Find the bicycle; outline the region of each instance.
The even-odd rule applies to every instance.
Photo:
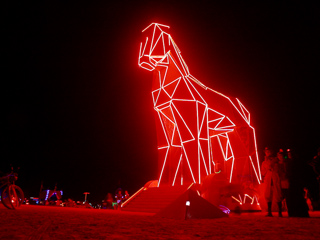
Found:
[[[1,184],[0,188],[4,188],[3,189],[0,196],[2,204],[9,209],[15,209],[21,205],[23,203],[24,199],[24,194],[22,190],[19,186],[15,185],[15,182],[18,178],[18,174],[14,172],[12,167],[11,169],[11,173],[5,176],[0,178],[0,184]]]

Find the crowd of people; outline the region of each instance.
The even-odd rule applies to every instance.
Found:
[[[263,180],[264,192],[264,197],[267,203],[268,209],[267,216],[272,217],[272,204],[276,202],[278,210],[278,216],[282,218],[282,209],[286,206],[289,217],[309,217],[308,210],[320,210],[319,196],[320,166],[320,148],[318,149],[318,153],[312,160],[305,163],[299,160],[297,156],[289,149],[285,152],[281,148],[274,157],[274,152],[270,148],[265,148],[264,152],[265,154],[264,160],[261,165],[261,172]],[[310,202],[309,207],[308,208],[307,200]]]
[[[104,200],[103,199],[102,205],[102,209],[119,209],[121,208],[121,204],[129,198],[129,194],[128,191],[124,191],[120,188],[118,188],[115,193],[114,198],[113,195],[110,193],[109,192]]]

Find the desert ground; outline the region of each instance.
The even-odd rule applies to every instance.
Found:
[[[0,210],[1,232],[0,239],[274,239],[320,239],[320,212],[310,212],[310,218],[288,218],[285,212],[283,218],[279,218],[276,213],[272,217],[265,217],[265,212],[253,213],[245,213],[239,214],[231,213],[228,218],[206,219],[177,220],[153,217],[153,214],[125,212],[118,210],[90,209],[25,205],[15,210],[9,210],[1,205]]]

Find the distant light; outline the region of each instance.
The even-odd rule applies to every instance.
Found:
[[[45,201],[47,201],[49,196],[49,191],[51,190],[47,190],[46,194]]]
[[[186,206],[190,206],[190,201],[186,201]]]
[[[230,214],[231,210],[225,206],[221,205],[219,205],[219,209],[226,214]]]

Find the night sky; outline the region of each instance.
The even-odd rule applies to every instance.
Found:
[[[8,1],[1,6],[2,24],[1,29],[1,89],[0,170],[7,173],[11,165],[20,167],[18,184],[22,187],[27,197],[38,196],[42,180],[45,188],[54,188],[55,184],[64,191],[64,198],[71,197],[76,200],[84,199],[83,192],[89,191],[88,200],[101,201],[108,192],[114,193],[118,185],[132,193],[151,180],[157,178],[157,142],[151,92],[152,73],[139,68],[137,64],[142,29],[154,22],[169,25],[171,35],[179,47],[192,75],[208,86],[226,95],[238,97],[251,113],[252,124],[256,129],[258,149],[261,157],[265,146],[273,148],[293,148],[305,162],[312,158],[320,145],[319,46],[320,8],[315,2],[275,1],[271,3],[267,1],[222,1],[218,3],[211,1],[160,1],[105,1],[98,3],[84,3],[65,1],[43,1],[39,4],[29,2],[21,3]]]

